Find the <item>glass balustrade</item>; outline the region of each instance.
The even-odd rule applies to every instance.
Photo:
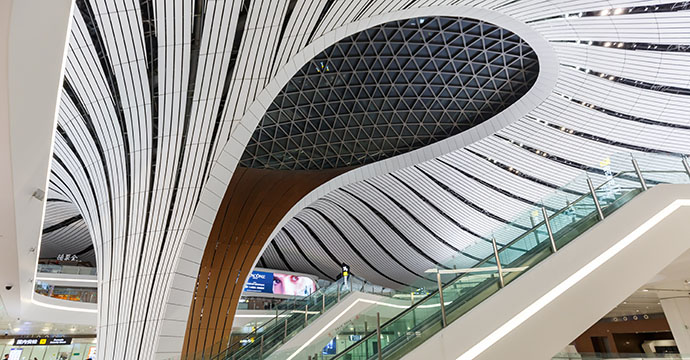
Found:
[[[394,291],[374,286],[361,279],[350,275],[347,281],[342,278],[333,283],[329,286],[318,290],[307,297],[286,301],[276,306],[278,311],[275,318],[266,322],[244,337],[224,346],[217,344],[209,348],[202,354],[189,355],[183,359],[189,360],[196,359],[264,359],[279,347],[343,299],[353,291],[367,292],[389,297],[399,296],[403,294],[409,295],[410,291]],[[217,355],[209,357],[209,353]]]
[[[41,281],[36,281],[35,289],[35,293],[45,296],[64,300],[89,303],[97,303],[97,288],[93,287],[83,287],[61,286],[51,285]]]
[[[628,154],[618,154],[604,159],[599,168],[574,180],[540,202],[504,226],[483,237],[480,242],[467,248],[463,252],[476,254],[482,252],[489,255],[469,269],[462,269],[452,260],[445,266],[448,270],[433,271],[442,281],[441,291],[436,290],[413,306],[381,325],[379,330],[371,331],[359,341],[335,356],[318,356],[324,359],[365,360],[383,358],[390,360],[398,359],[438,332],[447,324],[457,319],[562,247],[566,246],[581,234],[621,207],[648,188],[662,184],[690,183],[690,168],[678,157],[651,155],[638,156],[634,159]],[[495,241],[497,251],[491,251]]]
[[[43,264],[39,263],[37,266],[37,273],[52,273],[63,274],[86,275],[97,275],[97,268],[93,267],[71,265],[51,264]]]

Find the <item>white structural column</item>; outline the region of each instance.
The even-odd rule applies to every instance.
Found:
[[[684,292],[659,292],[658,296],[663,310],[670,327],[672,333],[681,354],[690,354],[690,296]]]

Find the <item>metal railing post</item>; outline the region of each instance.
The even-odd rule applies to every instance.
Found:
[[[492,244],[496,262],[499,279],[499,284],[501,289],[505,286],[504,279],[500,262],[498,250],[496,241],[494,237],[492,237]]]
[[[440,306],[442,318],[442,326],[444,329],[447,325],[445,307],[443,293],[443,288],[441,279],[441,275],[440,271],[437,271],[437,283],[440,299]]]
[[[643,190],[644,191],[648,190],[648,188],[644,179],[641,172],[637,162],[636,159],[632,158],[632,163],[639,180]]]
[[[381,313],[377,312],[377,348],[378,360],[382,360],[383,359],[381,351],[381,337],[380,318],[380,314]]]
[[[305,307],[305,313],[304,326],[307,327],[308,323],[308,304],[306,304]]]
[[[686,157],[683,157],[682,160],[682,162],[684,166],[685,170],[689,177],[690,177],[690,163],[689,165]]]
[[[534,218],[536,215],[534,211],[530,214],[530,216],[529,217],[531,225],[532,230],[533,229],[536,227],[536,222],[535,224]],[[536,230],[536,228],[534,232],[534,236],[535,242],[536,240],[535,246],[538,245],[539,241],[538,235]]]
[[[260,359],[263,359],[263,348],[264,340],[264,336],[262,335],[260,339]]]
[[[592,182],[590,178],[588,177],[587,176],[587,181],[590,192],[592,195],[595,206],[600,220],[604,220],[604,216],[599,202]]]
[[[288,318],[286,316],[284,323],[284,333],[283,342],[284,344],[287,337]]]
[[[364,334],[368,334],[368,325],[366,321],[364,321]],[[365,347],[365,359],[368,359],[369,357],[368,349],[369,349],[368,345],[363,347]]]
[[[337,302],[339,302],[341,297],[340,294],[340,285],[337,285]]]
[[[322,313],[325,313],[325,294],[322,293]]]
[[[544,220],[548,234],[550,240],[552,252],[554,253],[557,251],[557,247],[554,238],[547,211],[545,207],[542,207],[542,212]]]

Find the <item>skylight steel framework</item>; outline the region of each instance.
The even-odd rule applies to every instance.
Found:
[[[363,165],[413,150],[467,130],[499,113],[527,92],[536,80],[539,69],[537,55],[527,43],[513,32],[480,20],[452,17],[428,17],[388,22],[350,36],[327,48],[302,67],[276,97],[254,132],[240,163],[247,167],[288,170],[315,170]]]

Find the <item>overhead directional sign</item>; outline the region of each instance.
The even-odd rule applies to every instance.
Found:
[[[46,337],[30,337],[14,338],[14,346],[29,346],[52,345],[70,345],[72,341],[72,337],[55,337],[50,336]]]

